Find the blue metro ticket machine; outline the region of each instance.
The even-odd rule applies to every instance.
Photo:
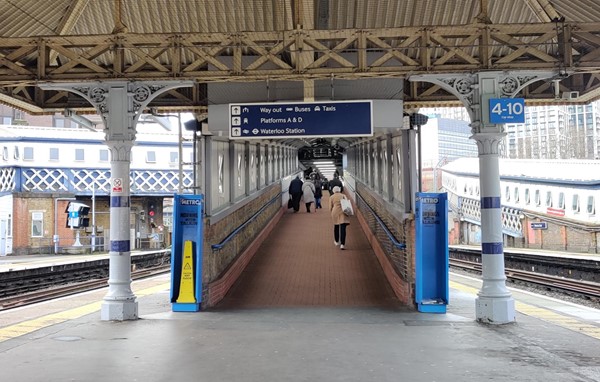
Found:
[[[449,299],[449,262],[448,239],[448,202],[446,193],[416,193],[416,272],[415,301],[420,312],[435,313],[446,313],[446,309]]]
[[[171,292],[170,296],[173,312],[197,312],[201,309],[202,287],[203,218],[204,200],[203,195],[192,195],[188,194],[180,195],[176,194],[174,198],[173,215],[173,225],[171,259]]]

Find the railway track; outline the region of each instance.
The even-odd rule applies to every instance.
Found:
[[[8,297],[0,298],[0,311],[11,309],[71,295],[107,287],[108,277],[57,286],[50,288]],[[143,279],[170,272],[170,264],[163,265],[137,270],[132,272],[131,276],[133,280]]]
[[[599,283],[570,279],[562,277],[548,275],[532,272],[506,268],[505,273],[508,281],[519,283],[525,283],[530,284],[550,290],[597,301],[600,301],[600,285]],[[481,273],[481,263],[459,259],[450,259],[450,266],[472,272]]]
[[[0,273],[0,299],[24,295],[38,291],[54,289],[61,285],[73,285],[93,280],[101,280],[109,276],[109,257],[94,257],[88,258],[84,256],[71,261],[67,257],[60,256],[60,260],[55,263],[48,258],[48,263],[34,263],[30,266],[18,267],[6,270],[6,266]],[[159,250],[141,251],[131,254],[131,270],[140,270],[170,264],[170,250]]]

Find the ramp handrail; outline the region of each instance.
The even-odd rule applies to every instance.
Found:
[[[211,245],[213,251],[222,249],[226,243],[230,241],[247,225],[254,220],[268,207],[277,200],[281,200],[282,195],[288,190],[284,192],[280,192],[273,198],[264,205],[254,214],[248,219],[234,230],[226,237],[219,243]]]
[[[398,249],[406,249],[406,243],[400,243],[394,236],[381,219],[376,213],[368,204],[364,198],[358,193],[357,193],[355,189],[352,189],[353,192],[357,197],[361,199],[363,205],[367,207],[367,208],[375,219],[376,221],[385,233],[392,244]]]

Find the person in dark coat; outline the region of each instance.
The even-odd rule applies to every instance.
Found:
[[[314,193],[315,199],[315,210],[318,209],[322,208],[321,202],[322,196],[322,183],[319,176],[317,176],[314,182],[315,186],[315,195]]]
[[[340,187],[340,192],[343,192],[343,185],[340,179],[339,180],[339,176],[336,172],[336,174],[334,174],[334,179],[330,180],[329,183],[329,189],[330,195],[333,195],[334,194],[333,189],[335,186]]]
[[[300,201],[302,197],[302,191],[303,183],[299,175],[290,182],[289,191],[292,201],[292,207],[295,213],[299,211],[300,205]]]

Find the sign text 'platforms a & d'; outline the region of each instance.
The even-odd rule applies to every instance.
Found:
[[[336,101],[295,103],[235,104],[229,104],[230,139],[298,138],[337,136],[371,136],[373,132],[373,115],[372,101]]]

